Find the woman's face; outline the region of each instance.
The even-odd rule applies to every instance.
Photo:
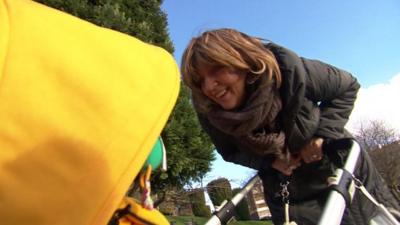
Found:
[[[201,90],[206,96],[226,110],[231,110],[236,108],[240,106],[243,102],[245,98],[245,92],[246,76],[245,72],[235,71],[230,69],[226,67],[208,67],[206,66],[201,68],[199,72],[200,74]]]

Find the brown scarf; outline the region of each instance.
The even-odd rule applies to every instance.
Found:
[[[213,106],[209,112],[206,115],[212,125],[224,132],[235,137],[241,148],[261,156],[268,155],[274,155],[280,158],[285,158],[286,156],[284,149],[285,147],[285,135],[276,125],[277,116],[282,107],[280,96],[278,90],[276,90],[274,82],[267,81],[264,75],[252,85],[256,85],[248,97],[244,105],[240,109],[233,111],[227,111],[218,106]]]

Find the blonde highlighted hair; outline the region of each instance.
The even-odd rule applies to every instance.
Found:
[[[184,83],[192,90],[192,94],[204,100],[204,104],[213,104],[208,102],[205,96],[202,96],[200,76],[199,74],[200,68],[204,66],[213,67],[226,67],[232,69],[246,72],[248,81],[256,80],[260,76],[267,76],[269,80],[275,82],[277,88],[279,88],[281,83],[281,75],[278,64],[272,52],[265,48],[262,42],[259,38],[249,36],[236,30],[224,28],[225,29],[219,29],[207,31],[203,33],[199,36],[192,39],[186,48],[182,57],[181,66],[181,72],[183,76]]]

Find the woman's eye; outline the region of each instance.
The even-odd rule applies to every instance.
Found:
[[[200,87],[203,85],[204,81],[203,82],[204,79],[200,77],[195,77],[194,81],[196,85],[198,85]]]
[[[216,67],[211,70],[211,74],[215,74],[214,75],[218,74],[222,72],[225,72],[223,71],[227,68],[221,67]]]

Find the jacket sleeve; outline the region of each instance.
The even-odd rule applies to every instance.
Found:
[[[234,138],[224,133],[211,125],[207,118],[203,115],[198,113],[199,121],[202,127],[210,137],[217,151],[222,157],[226,161],[241,165],[247,167],[257,170],[265,170],[271,167],[269,166],[275,158],[267,156],[263,157],[249,152],[241,151],[235,143]]]
[[[348,120],[353,108],[360,86],[355,77],[353,77],[350,73],[320,61],[307,59],[302,58],[308,76],[306,78],[306,97],[319,104],[320,110],[320,119],[318,127],[316,131],[315,136],[334,138],[342,138],[344,131],[344,127]]]

